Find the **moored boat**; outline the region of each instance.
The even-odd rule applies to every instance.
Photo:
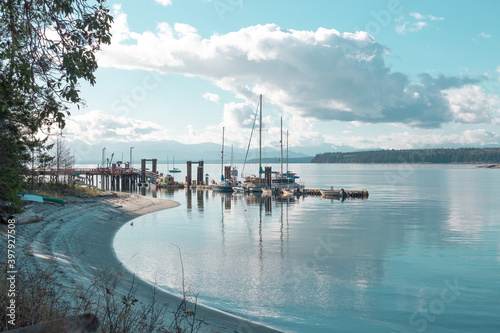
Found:
[[[221,162],[221,181],[218,183],[213,183],[212,188],[214,191],[223,192],[233,192],[233,188],[238,185],[230,178],[230,175],[224,176],[224,126],[223,128],[222,141]]]
[[[222,192],[233,192],[234,184],[233,186],[232,182],[227,182],[223,181],[219,183],[212,185],[212,189],[215,191]]]
[[[175,167],[175,155],[173,158],[173,168],[168,170],[170,171],[168,172],[175,173],[180,173],[181,171],[181,170]],[[167,158],[167,164],[169,163],[168,160],[168,155]]]
[[[158,178],[156,182],[156,187],[159,188],[169,188],[173,189],[180,188],[180,184],[174,180],[174,177],[170,175],[165,175],[165,176]]]
[[[273,194],[273,190],[270,188],[262,188],[262,195],[265,196],[272,196]]]
[[[235,186],[234,188],[233,186],[233,191],[237,193],[244,193],[248,192],[248,189],[246,187],[240,186]]]

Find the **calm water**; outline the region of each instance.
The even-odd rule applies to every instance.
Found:
[[[118,257],[141,278],[157,283],[166,290],[179,294],[182,284],[181,265],[177,246],[181,249],[186,284],[202,303],[289,331],[308,332],[500,332],[500,170],[479,169],[469,165],[331,165],[296,164],[290,168],[301,176],[308,188],[325,188],[368,189],[369,199],[339,201],[309,197],[286,201],[277,201],[255,196],[217,194],[207,191],[161,191],[153,194],[180,202],[180,207],[143,216],[135,220],[133,228],[127,224],[117,233],[114,244]],[[221,166],[209,165],[205,171],[216,176]]]

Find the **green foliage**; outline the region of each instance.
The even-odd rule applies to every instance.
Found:
[[[310,163],[500,163],[500,148],[486,148],[482,149],[476,148],[459,148],[457,149],[426,149],[404,150],[389,150],[367,151],[347,153],[325,153],[316,155]]]
[[[104,0],[90,2],[83,0],[56,0],[52,1],[40,0],[5,0],[0,3],[0,155],[0,160],[2,167],[0,178],[0,201],[14,202],[9,209],[18,207],[16,197],[22,184],[25,171],[22,166],[28,161],[28,152],[43,146],[46,142],[34,140],[34,134],[40,130],[49,133],[53,126],[64,127],[69,104],[83,105],[83,101],[79,94],[78,81],[83,79],[93,85],[95,81],[94,73],[97,68],[97,62],[94,54],[102,44],[109,44],[111,39],[110,29],[112,20]]]
[[[24,144],[19,137],[19,132],[15,125],[4,117],[5,112],[0,111],[0,214],[19,212],[21,208],[20,198],[17,195],[23,187],[23,180],[19,175],[23,174],[25,170],[23,163],[27,156],[24,148]]]

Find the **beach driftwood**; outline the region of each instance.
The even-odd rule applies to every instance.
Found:
[[[86,314],[76,315],[38,324],[33,326],[25,327],[14,330],[6,331],[10,333],[66,333],[64,332],[73,333],[94,333],[98,331],[99,326],[99,322],[97,318],[94,314],[88,313]]]
[[[17,222],[17,224],[25,224],[38,222],[43,220],[44,216],[40,214],[36,214],[32,211],[28,211],[21,214],[15,214],[12,216]]]

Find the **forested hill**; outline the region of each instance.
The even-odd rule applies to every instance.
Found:
[[[310,163],[500,163],[500,148],[459,148],[457,149],[426,149],[404,150],[387,150],[365,151],[346,153],[324,153],[316,155]]]

